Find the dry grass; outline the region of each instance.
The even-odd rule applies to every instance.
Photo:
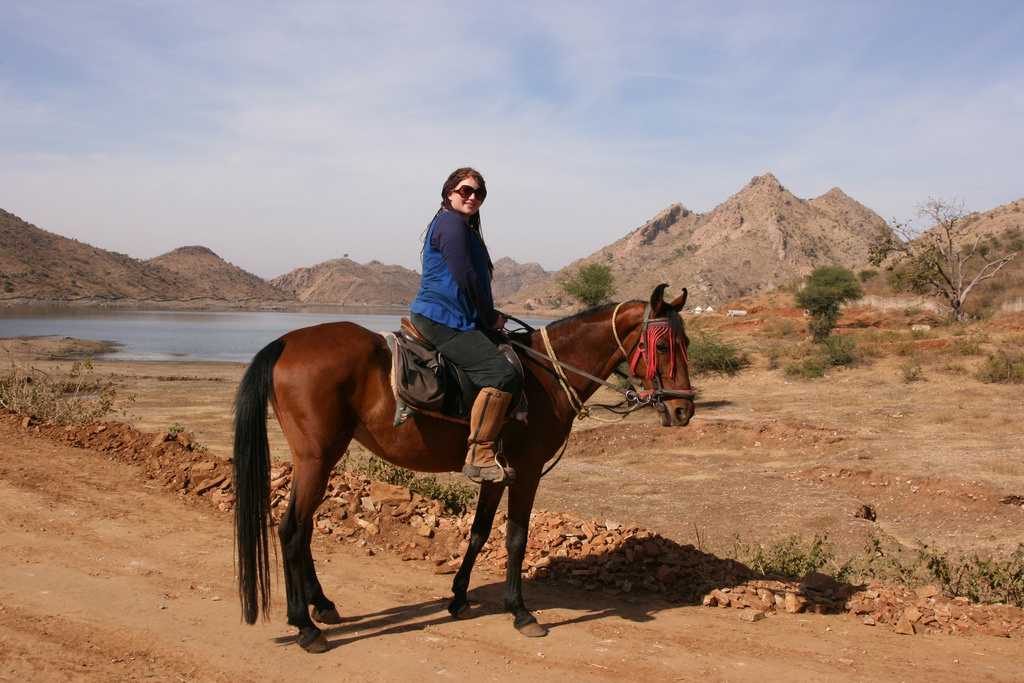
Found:
[[[115,413],[125,414],[128,407],[134,400],[133,395],[119,396],[113,379],[97,376],[91,360],[75,362],[66,373],[58,366],[48,372],[33,366],[26,366],[12,362],[8,371],[0,377],[0,408],[41,422],[64,425],[89,423],[109,416]]]

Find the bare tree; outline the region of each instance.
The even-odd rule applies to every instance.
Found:
[[[908,224],[892,221],[892,233],[879,239],[871,248],[871,263],[877,266],[887,261],[895,274],[894,283],[897,289],[941,296],[946,300],[958,322],[966,319],[963,303],[978,284],[992,278],[1019,254],[1015,251],[993,258],[981,235],[972,235],[969,229],[969,214],[965,212],[962,203],[954,203],[936,199],[931,199],[919,208],[918,215],[930,223],[931,227],[919,234]]]

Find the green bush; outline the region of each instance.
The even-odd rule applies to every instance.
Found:
[[[734,375],[750,364],[749,356],[735,345],[722,339],[713,333],[707,332],[701,332],[691,338],[688,350],[690,365],[690,370],[696,374],[711,373]]]
[[[813,379],[823,377],[825,373],[826,365],[822,357],[816,355],[804,358],[803,360],[788,364],[784,367],[784,371],[787,377],[799,379]]]
[[[985,362],[978,371],[977,377],[980,381],[988,383],[997,383],[1020,384],[1024,383],[1024,353],[1004,350],[1000,350],[993,354],[989,354]]]
[[[768,546],[762,545],[751,546],[737,543],[735,556],[757,573],[769,576],[778,576],[792,578],[800,578],[812,572],[818,571],[832,563],[835,557],[833,547],[827,535],[816,535],[811,542],[805,544],[798,536],[790,536]]]
[[[862,283],[866,283],[878,276],[878,271],[874,269],[865,269],[858,272],[858,278]]]
[[[595,306],[608,301],[615,289],[614,278],[608,265],[597,263],[590,263],[582,266],[573,274],[564,278],[559,284],[565,292],[587,306]]]
[[[839,317],[840,306],[845,302],[860,298],[863,294],[860,286],[852,272],[839,266],[828,266],[815,269],[807,279],[806,284],[796,295],[796,303],[811,314],[809,329],[815,340],[819,342],[829,336]]]
[[[821,347],[824,353],[824,359],[827,364],[833,366],[848,366],[853,365],[859,360],[859,356],[855,339],[849,336],[841,335],[843,336],[830,336],[823,340]]]
[[[478,489],[455,480],[443,481],[434,476],[419,476],[407,469],[394,465],[375,456],[363,459],[346,459],[346,467],[352,471],[360,473],[372,479],[395,485],[402,486],[429,499],[441,501],[447,510],[453,513],[460,514],[466,511],[476,498]]]

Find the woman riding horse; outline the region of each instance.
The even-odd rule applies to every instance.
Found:
[[[342,618],[318,581],[310,547],[315,512],[322,502],[332,470],[353,440],[390,463],[415,471],[450,472],[465,467],[466,426],[416,413],[397,427],[394,422],[396,401],[390,381],[391,355],[384,337],[351,322],[335,322],[294,330],[264,346],[247,369],[236,394],[233,472],[239,597],[245,622],[252,624],[270,605],[270,452],[267,429],[269,403],[289,445],[293,469],[290,499],[278,528],[284,572],[288,623],[298,628],[298,644],[309,652],[325,652],[329,646],[319,624],[339,624]],[[574,420],[585,412],[584,403],[623,360],[647,389],[643,403],[659,408],[663,426],[686,426],[695,410],[686,359],[687,338],[680,314],[687,290],[670,302],[663,299],[666,285],[657,286],[646,301],[630,301],[598,307],[520,336],[525,375],[522,389],[529,403],[529,426],[512,421],[502,433],[503,448],[517,472],[514,480],[489,481],[506,470],[487,465],[505,413],[486,404],[473,407],[474,425],[469,434],[470,464],[480,468],[481,486],[468,546],[453,582],[449,613],[459,619],[469,612],[468,590],[474,562],[487,540],[500,499],[508,491],[506,591],[504,603],[518,632],[535,638],[547,632],[525,605],[522,593],[522,569],[531,511],[544,466],[566,441]],[[439,346],[481,361],[492,373],[478,372],[477,382],[493,382],[482,391],[485,400],[506,403],[515,386],[494,379],[503,373],[487,361],[489,350],[475,340],[487,326],[500,323],[488,296],[489,261],[473,220],[484,194],[483,178],[474,172],[445,185],[444,198],[454,207],[438,213],[424,247],[424,279],[446,267],[443,241],[431,243],[438,227],[464,215],[464,237],[478,280],[454,299],[473,330],[459,330],[437,322]],[[430,334],[432,324],[421,321],[421,331]]]
[[[473,482],[502,482],[509,478],[509,472],[496,458],[496,444],[510,405],[520,388],[518,374],[487,333],[504,328],[505,318],[494,309],[491,282],[493,266],[481,232],[480,207],[487,194],[485,181],[479,171],[466,167],[451,172],[441,190],[441,206],[428,227],[422,251],[422,274],[420,288],[411,306],[411,318],[414,326],[448,360],[460,368],[480,390],[471,409],[467,454],[462,472]]]

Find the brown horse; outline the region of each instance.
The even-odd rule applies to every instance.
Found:
[[[245,622],[254,623],[261,608],[266,616],[270,592],[268,550],[270,456],[266,428],[268,399],[292,451],[293,476],[290,502],[279,528],[286,586],[288,623],[299,629],[298,642],[306,650],[319,653],[327,649],[326,639],[315,623],[340,624],[340,616],[317,580],[310,548],[314,512],[321,503],[329,475],[353,438],[377,455],[398,466],[425,472],[461,471],[466,447],[468,427],[418,414],[397,427],[392,424],[396,406],[389,378],[390,354],[382,336],[351,323],[340,322],[293,330],[259,351],[243,377],[236,399],[234,463],[239,591]],[[546,329],[557,360],[605,379],[628,355],[635,373],[667,399],[658,402],[664,426],[686,426],[694,410],[686,359],[687,340],[679,312],[685,303],[686,290],[671,303],[663,299],[666,284],[657,286],[648,303],[637,301],[599,307],[550,324]],[[579,394],[574,398],[560,384],[552,361],[529,354],[523,356],[529,409],[529,425],[511,421],[502,433],[503,452],[517,474],[509,489],[505,609],[513,613],[515,627],[526,636],[540,636],[547,633],[523,603],[521,576],[530,516],[543,467],[565,441],[577,414],[575,399],[586,400],[600,385],[567,371],[568,384]],[[453,584],[449,613],[458,618],[468,608],[467,591],[474,561],[488,537],[505,485],[482,484],[468,548]],[[523,336],[530,347],[546,355],[542,334],[535,331]]]

